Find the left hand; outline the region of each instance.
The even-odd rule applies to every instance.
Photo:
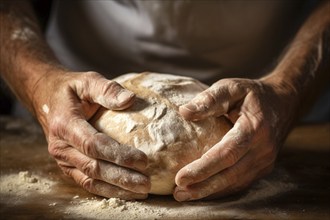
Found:
[[[211,198],[227,195],[241,190],[247,187],[255,180],[270,172],[273,168],[278,151],[286,136],[293,120],[297,104],[294,97],[294,93],[288,92],[288,88],[284,86],[279,86],[276,80],[272,82],[264,80],[234,79],[224,79],[215,83],[209,88],[198,95],[190,102],[180,107],[180,112],[183,117],[188,120],[197,121],[207,117],[217,117],[225,114],[235,126],[216,144],[210,149],[200,158],[182,168],[177,174],[175,179],[177,186],[174,192],[175,199],[179,201],[186,201],[199,199],[207,197]]]

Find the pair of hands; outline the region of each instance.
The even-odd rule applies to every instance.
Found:
[[[150,187],[150,179],[143,173],[148,164],[147,156],[137,149],[121,145],[110,137],[94,129],[88,121],[101,106],[109,109],[120,110],[127,108],[134,103],[134,94],[113,81],[108,80],[96,72],[72,73],[64,71],[60,74],[51,74],[46,78],[40,80],[37,86],[35,104],[36,114],[45,132],[49,145],[49,152],[56,160],[63,172],[74,179],[78,184],[91,193],[106,197],[117,197],[125,199],[143,199],[147,197]],[[207,197],[216,197],[226,195],[244,189],[253,181],[271,171],[280,145],[286,134],[290,120],[290,115],[286,110],[286,93],[267,80],[225,79],[217,82],[208,89],[201,93],[189,103],[180,107],[180,113],[187,120],[202,120],[207,117],[226,115],[234,125],[221,141],[214,146],[200,158],[182,168],[177,174],[175,179],[177,186],[174,192],[175,199],[179,201],[195,200]]]

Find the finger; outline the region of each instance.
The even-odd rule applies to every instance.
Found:
[[[232,166],[238,162],[249,150],[252,139],[253,129],[249,125],[249,123],[244,122],[242,117],[227,134],[223,138],[219,143],[215,145],[204,154],[201,158],[196,160],[182,168],[177,174],[175,180],[177,185],[183,187],[202,181],[219,172],[227,168]]]
[[[220,80],[209,88],[199,94],[193,99],[188,103],[184,105],[179,107],[180,114],[187,120],[191,120],[196,121],[211,116],[218,116],[226,114],[233,105],[247,94],[247,90],[245,86],[238,83],[234,80]]]
[[[212,193],[208,196],[204,197],[200,197],[200,199],[202,198],[209,199],[213,199],[230,195],[240,192],[246,189],[256,181],[261,178],[265,176],[270,173],[274,168],[274,164],[272,164],[260,170],[254,177],[252,175],[249,179],[248,177],[246,182],[242,182],[238,181],[230,186],[221,190],[217,191],[216,193]],[[251,168],[254,169],[258,169],[256,168]]]
[[[81,100],[88,100],[93,103],[97,103],[108,109],[115,110],[120,110],[125,109],[132,105],[134,101],[135,94],[128,90],[124,88],[116,82],[105,78],[101,75],[95,72],[89,72],[84,74],[86,79],[82,85],[78,86],[74,86],[76,93]]]
[[[151,186],[149,178],[139,173],[132,170],[126,168],[120,167],[114,164],[100,160],[96,160],[88,157],[81,153],[77,150],[71,147],[67,146],[61,146],[61,148],[57,150],[52,150],[51,153],[57,160],[61,161],[61,166],[68,167],[64,164],[70,164],[75,167],[87,176],[91,178],[100,180],[130,191],[138,193],[148,193]]]
[[[239,108],[234,108],[232,109],[228,112],[227,117],[234,125],[240,116],[241,110],[240,108]]]
[[[64,119],[57,123],[63,123],[61,124],[57,124],[54,130],[60,138],[66,141],[69,145],[74,147],[84,154],[91,158],[100,159],[112,162],[120,166],[124,166],[130,168],[138,170],[145,170],[148,164],[148,159],[146,155],[141,151],[133,147],[121,145],[110,137],[105,134],[99,132],[94,128],[85,120],[81,118],[72,118],[68,121],[64,122],[68,124],[63,125]],[[64,131],[63,127],[67,128]]]
[[[64,168],[65,170],[64,172],[68,175],[72,177],[76,183],[77,183],[83,188],[93,194],[99,195],[108,198],[113,198],[113,197],[127,200],[140,199],[146,199],[148,195],[149,194],[141,193],[137,193],[126,190],[99,180],[91,178],[80,171],[80,170],[73,168],[67,167],[69,168]]]
[[[195,200],[207,197],[211,195],[216,196],[220,196],[227,195],[231,193],[240,191],[250,185],[256,178],[261,176],[270,171],[273,167],[273,160],[268,160],[258,161],[259,157],[262,157],[262,155],[256,158],[256,152],[251,152],[235,165],[213,176],[202,182],[191,185],[186,187],[182,187],[178,186],[174,192],[174,196],[177,201],[182,201]]]

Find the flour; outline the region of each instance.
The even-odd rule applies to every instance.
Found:
[[[167,106],[164,104],[161,103],[157,105],[152,105],[149,107],[142,110],[141,113],[144,116],[149,120],[155,119],[159,119],[163,116],[164,116],[167,111]]]
[[[78,199],[73,199],[70,206],[66,210],[66,215],[70,218],[99,219],[142,219],[146,220],[153,219],[215,219],[216,216],[220,216],[225,219],[253,219],[251,212],[245,211],[244,207],[254,203],[262,203],[295,189],[297,185],[292,182],[292,180],[284,169],[277,169],[273,174],[261,180],[252,186],[248,191],[238,198],[210,201],[200,201],[181,203],[175,201],[170,197],[153,197],[143,201],[125,201],[117,198],[105,199],[96,198]],[[274,213],[277,215],[281,214],[285,217],[285,213]]]
[[[267,201],[272,200],[278,196],[285,196],[285,193],[294,190],[297,186],[284,169],[277,169],[269,176],[261,180],[255,184],[245,193],[241,196],[228,199],[223,199],[211,201],[200,201],[181,203],[175,201],[169,196],[165,197],[159,196],[140,201],[127,201],[116,198],[105,199],[97,197],[87,198],[72,194],[64,204],[57,201],[50,201],[47,205],[50,209],[59,211],[64,219],[114,219],[118,220],[139,219],[147,220],[164,219],[219,219],[220,215],[222,219],[253,219],[254,216],[245,207],[255,203],[267,203]],[[4,194],[6,199],[11,198],[19,202],[28,202],[29,195],[38,193],[46,196],[50,194],[55,183],[47,178],[25,171],[23,171],[18,173],[1,176],[0,187],[0,199]],[[280,215],[285,217],[286,213],[280,210],[275,213],[269,213],[267,209],[259,211],[267,217],[278,216]]]
[[[198,94],[208,87],[200,82],[199,82],[188,77],[179,76],[167,74],[159,74],[155,77],[150,77],[144,78],[143,82],[141,82],[141,86],[147,88],[156,93],[168,98],[170,102],[177,106],[180,106],[190,101]]]
[[[30,28],[29,27],[25,27],[23,28],[14,30],[11,36],[11,40],[16,40],[27,41],[36,37],[36,33]]]
[[[47,114],[49,113],[49,109],[48,105],[44,104],[42,107],[43,112]]]
[[[121,111],[113,111],[109,110],[101,112],[99,116],[94,118],[95,122],[91,122],[96,129],[108,135],[121,144],[137,148],[145,153],[148,157],[149,161],[146,173],[151,179],[151,189],[150,193],[155,194],[167,195],[172,194],[175,184],[174,178],[179,169],[201,156],[205,149],[208,149],[219,141],[229,129],[231,125],[224,117],[220,118],[210,117],[200,122],[185,121],[179,112],[179,106],[190,101],[190,100],[207,87],[195,79],[190,78],[165,74],[149,73],[142,74],[131,74],[119,77],[115,80],[122,84],[125,88],[135,93],[136,97],[134,104],[128,109]]]
[[[166,146],[170,144],[175,142],[178,138],[180,133],[176,132],[170,132],[173,131],[179,131],[183,132],[186,130],[185,127],[181,126],[180,119],[179,121],[177,116],[176,118],[176,113],[172,110],[168,110],[166,115],[160,120],[158,115],[158,120],[154,121],[151,121],[147,126],[148,133],[151,141],[152,141],[152,149],[153,153],[160,151]]]
[[[33,174],[28,171],[22,171],[20,172],[15,174],[5,175],[0,177],[1,181],[0,182],[0,194],[7,194],[20,197],[27,197],[28,195],[37,193],[44,194],[50,192],[54,183],[54,182],[46,178],[40,176],[36,174]]]
[[[152,207],[144,205],[143,202],[127,201],[116,198],[105,199],[99,200],[101,199],[91,198],[89,199],[84,199],[77,201],[73,201],[72,204],[73,206],[66,208],[66,214],[75,218],[103,219],[114,219],[118,220],[135,219],[157,219],[163,216],[164,211],[168,209],[164,207],[162,208],[160,207],[156,209]]]
[[[125,127],[125,132],[128,133],[132,132],[138,125],[138,124],[135,120],[128,116],[124,114],[120,114],[120,113],[113,117],[113,120],[120,126],[114,127],[114,129],[118,129],[117,127],[121,126]]]

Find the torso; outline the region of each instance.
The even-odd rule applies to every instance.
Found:
[[[264,68],[278,56],[289,36],[286,30],[293,30],[294,18],[300,11],[301,2],[281,0],[273,1],[141,1],[120,1],[58,1],[47,34],[47,39],[61,61],[66,65],[77,70],[94,70],[99,71],[111,78],[127,72],[152,71],[169,73],[190,76],[206,82],[212,82],[223,77],[257,77],[263,73]]]

